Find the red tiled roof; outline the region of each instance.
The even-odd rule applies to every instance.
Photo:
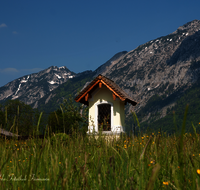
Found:
[[[77,96],[75,99],[76,102],[78,102],[82,103],[86,105],[88,105],[88,101],[85,100],[85,96],[91,91],[95,88],[99,86],[98,84],[101,82],[103,84],[119,98],[123,101],[131,103],[134,106],[138,103],[135,101],[125,92],[115,83],[111,80],[100,74],[91,82],[83,89],[81,91]]]

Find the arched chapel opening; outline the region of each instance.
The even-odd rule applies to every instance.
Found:
[[[104,104],[99,104],[98,107],[98,130],[107,131],[111,131],[111,105],[109,104],[102,103]]]

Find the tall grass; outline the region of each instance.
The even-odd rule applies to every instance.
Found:
[[[51,137],[48,135],[43,139],[39,139],[35,138],[24,141],[19,141],[15,139],[7,140],[3,138],[0,143],[0,189],[47,189],[51,190],[56,189],[146,189],[200,189],[200,138],[199,134],[194,133],[194,135],[185,133],[184,129],[186,114],[183,123],[183,129],[181,134],[176,134],[172,136],[168,136],[164,133],[140,135],[136,137],[128,137],[125,135],[118,140],[108,141],[102,135],[97,139],[93,136],[89,138],[78,133],[73,133],[67,140],[63,141],[55,137],[54,142]]]
[[[131,138],[124,137],[117,141],[109,142],[105,141],[103,137],[97,139],[84,137],[78,134],[75,139],[72,135],[68,140],[63,142],[56,140],[53,144],[49,137],[43,139],[30,139],[26,141],[8,140],[1,140],[0,149],[1,158],[0,161],[0,173],[1,177],[0,184],[1,189],[104,189],[165,189],[198,189],[200,185],[199,177],[200,171],[199,133],[196,137],[189,134],[183,134],[182,156],[180,156],[180,151],[179,144],[181,138],[176,136],[169,137],[162,134],[154,135],[152,134]]]

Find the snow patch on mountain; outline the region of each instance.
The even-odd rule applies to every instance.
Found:
[[[60,84],[58,82],[54,81],[48,81],[49,84]]]
[[[63,78],[58,75],[58,74],[54,74],[59,78],[57,79]]]

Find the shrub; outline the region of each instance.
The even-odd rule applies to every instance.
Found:
[[[70,136],[64,133],[57,133],[59,134],[54,134],[51,138],[51,144],[56,144],[56,142],[60,144],[60,143],[65,144],[67,144],[70,139]]]

